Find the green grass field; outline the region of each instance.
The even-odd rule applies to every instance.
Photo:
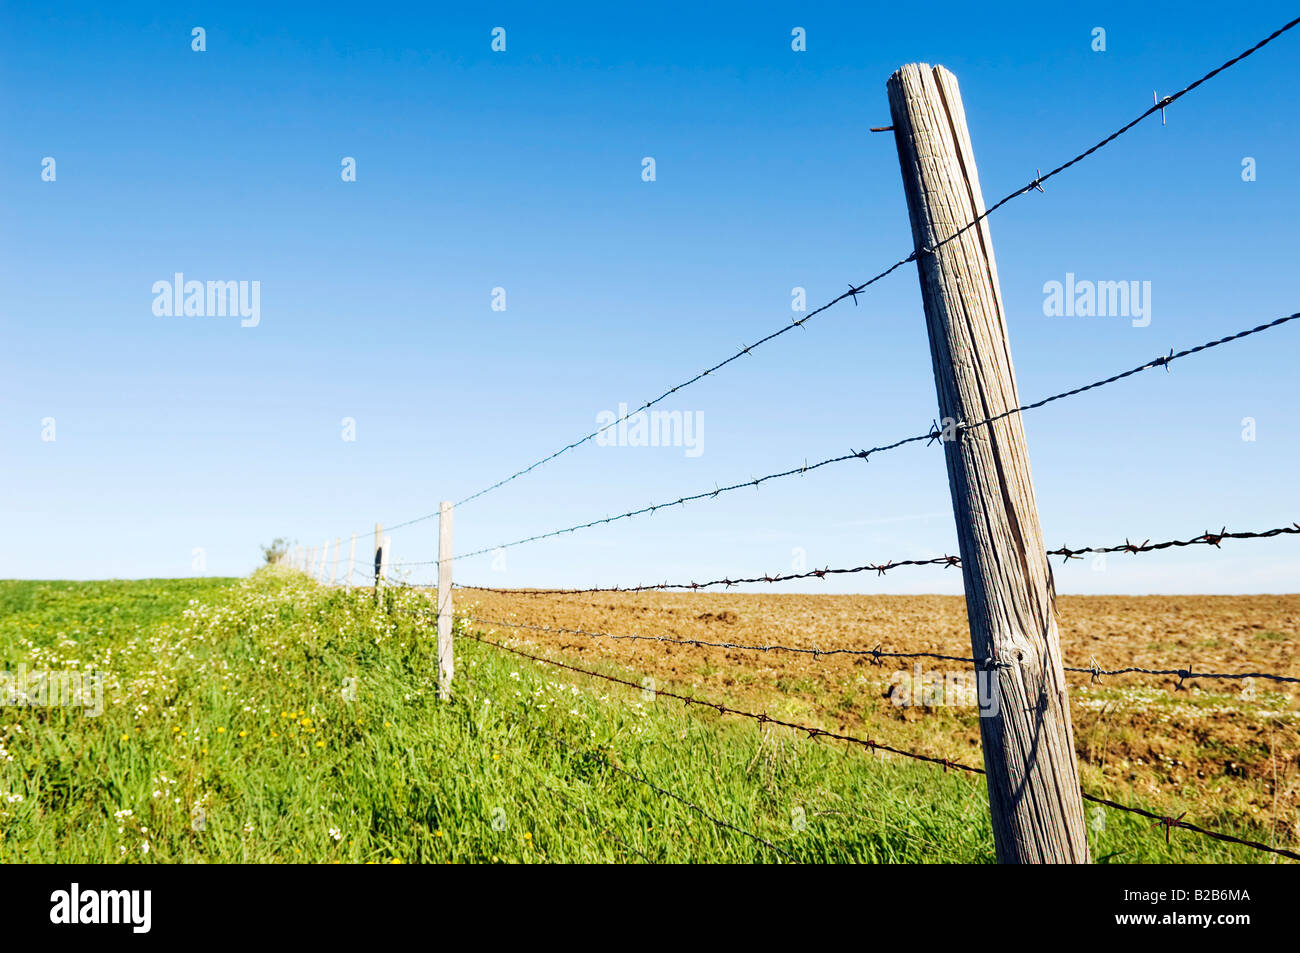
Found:
[[[437,701],[431,602],[416,591],[389,591],[380,607],[369,592],[328,590],[289,570],[265,569],[245,580],[216,579],[121,582],[0,582],[0,658],[5,669],[104,671],[103,713],[95,716],[76,706],[0,708],[0,862],[88,862],[988,862],[994,858],[983,784],[966,775],[694,709],[525,660],[469,639],[458,639],[456,697]],[[1168,843],[1151,822],[1113,811],[1090,823],[1094,857],[1113,862],[1255,862],[1268,857],[1181,832]]]

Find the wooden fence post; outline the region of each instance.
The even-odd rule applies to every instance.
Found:
[[[319,569],[317,575],[318,581],[325,583],[325,569],[328,562],[329,548],[329,542],[327,538],[322,547],[321,557]]]
[[[383,587],[382,563],[383,537],[383,531],[382,524],[377,522],[375,526],[374,543],[374,564],[375,592],[377,598],[380,591]]]
[[[348,572],[346,578],[346,585],[350,587],[353,583],[355,563],[357,535],[354,531],[351,538],[348,566]]]
[[[330,572],[329,583],[332,587],[336,582],[340,555],[341,541],[341,537],[336,537],[334,544],[334,556]]]
[[[1090,862],[1055,611],[1055,590],[1037,512],[1021,415],[1016,412],[984,426],[966,427],[1019,406],[988,221],[960,231],[986,211],[956,77],[943,68],[911,63],[890,76],[887,89],[914,240],[944,434],[943,442],[959,544],[973,654],[995,694],[979,720],[996,852],[1000,862]]]
[[[453,503],[444,500],[440,505],[439,522],[437,612],[437,659],[439,674],[439,697],[445,700],[449,698],[454,669],[452,626],[453,601],[452,596],[453,516]]]

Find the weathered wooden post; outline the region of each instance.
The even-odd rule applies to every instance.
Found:
[[[444,700],[449,698],[454,669],[452,626],[453,603],[452,598],[453,516],[453,504],[444,500],[440,503],[439,524],[437,610],[437,659],[439,674],[439,696]]]
[[[382,524],[377,522],[375,526],[374,543],[374,589],[375,587],[376,598],[383,587],[382,565],[383,533]]]
[[[332,587],[336,582],[340,555],[341,541],[341,537],[336,537],[334,544],[334,555],[329,578],[329,583]]]
[[[319,569],[317,574],[318,580],[322,583],[326,581],[325,573],[325,569],[328,562],[329,550],[329,542],[327,538],[322,547],[321,557]]]
[[[973,653],[996,688],[996,708],[979,720],[996,850],[1000,862],[1089,862],[1089,857],[1068,700],[1055,617],[1055,593],[1036,508],[1021,414],[1014,413],[985,426],[965,427],[1019,406],[988,221],[960,231],[986,211],[956,77],[941,67],[910,63],[890,76],[887,90],[914,239],[940,410],[947,435],[943,442],[958,535]]]

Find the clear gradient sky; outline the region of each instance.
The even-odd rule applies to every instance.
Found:
[[[245,574],[259,561],[258,544],[283,535],[308,544],[435,511],[594,429],[599,413],[646,400],[790,320],[793,286],[815,307],[912,248],[894,143],[867,127],[889,123],[884,81],[903,62],[943,63],[959,77],[986,198],[1000,196],[1067,158],[1292,18],[1294,4],[1235,5],[981,4],[490,5],[480,12],[429,4],[5,4],[0,19],[0,254],[2,578],[189,576],[196,547],[211,574]],[[990,219],[1022,399],[1034,399],[1294,311],[1300,186],[1300,31],[1293,31],[1101,152]],[[916,273],[910,266],[661,405],[703,415],[703,449],[584,446],[456,512],[457,550],[468,551],[918,433],[935,417],[935,393]],[[1292,324],[1025,416],[1041,518],[1050,546],[1194,536],[1208,529],[1264,529],[1297,520],[1297,327]],[[594,585],[789,571],[799,547],[811,568],[940,555],[957,547],[941,450],[917,445],[749,491],[508,551],[502,572],[485,556],[457,563],[457,579],[499,585]],[[1057,566],[1060,592],[1293,592],[1300,588],[1300,540],[1285,538]],[[259,280],[260,324],[244,329],[237,318],[155,316],[152,285],[179,272],[198,280]],[[1151,281],[1151,322],[1043,315],[1043,284],[1079,279]],[[873,592],[959,592],[958,573],[934,568],[786,588]],[[433,559],[437,522],[393,532],[394,560]],[[341,181],[342,157],[356,158],[357,181]],[[792,28],[806,29],[807,51],[791,50]],[[655,157],[656,181],[642,181],[642,157]],[[490,49],[495,26],[506,28],[506,52]],[[206,29],[206,51],[190,49],[194,26]],[[506,311],[491,310],[493,288],[506,288]],[[1242,181],[1243,158],[1256,159],[1257,180]],[[342,418],[356,419],[356,441],[342,440]],[[56,181],[42,181],[43,158],[56,159]],[[1091,49],[1096,26],[1106,29],[1106,51]]]

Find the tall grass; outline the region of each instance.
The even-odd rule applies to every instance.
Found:
[[[0,708],[0,860],[7,862],[892,862],[987,862],[993,858],[983,784],[967,776],[695,710],[525,660],[466,638],[458,639],[456,697],[437,701],[431,603],[417,592],[389,591],[380,605],[369,592],[322,589],[296,573],[271,568],[242,581],[175,580],[128,583],[0,583],[0,657],[32,669],[93,668],[107,673],[104,713],[95,718],[76,708]],[[1091,834],[1096,857],[1124,862],[1258,860],[1255,854],[1178,833],[1169,842],[1146,822],[1113,812]]]

